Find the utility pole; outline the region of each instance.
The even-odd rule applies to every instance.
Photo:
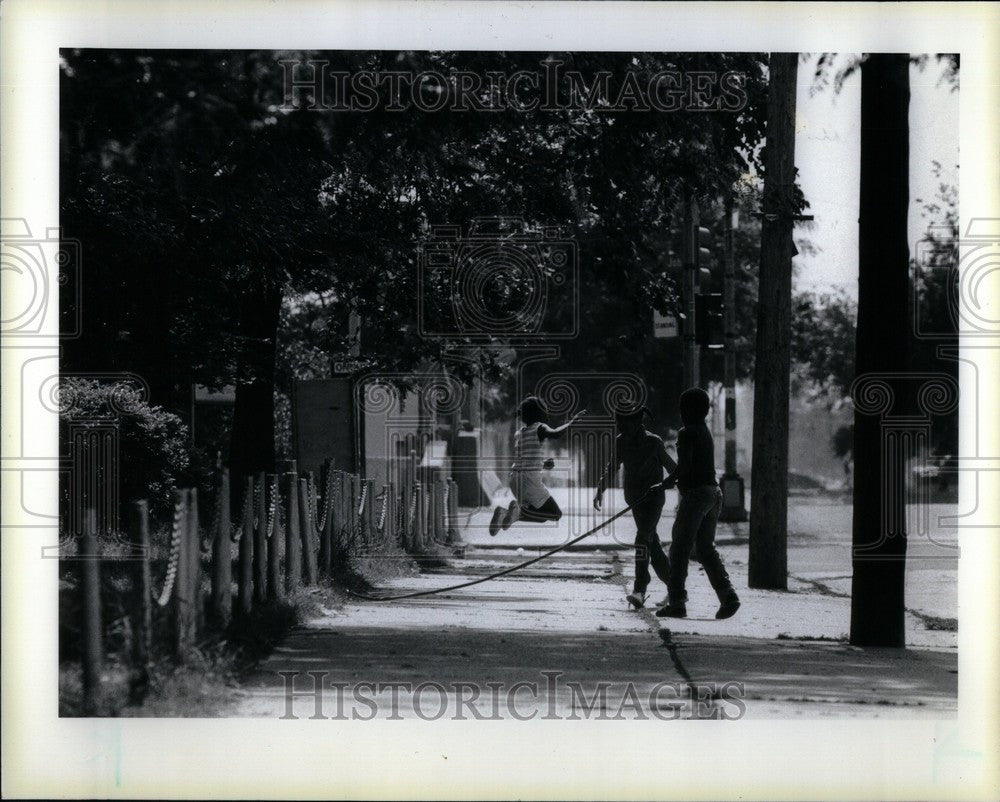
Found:
[[[683,287],[685,310],[685,316],[683,332],[684,348],[684,389],[700,386],[700,371],[699,367],[700,347],[696,340],[696,323],[695,318],[698,263],[697,259],[699,214],[697,204],[690,192],[686,190],[684,196],[684,210],[682,236],[684,282]]]
[[[912,291],[907,240],[909,197],[909,59],[907,54],[870,53],[861,68],[861,93],[858,310],[855,371],[859,381],[868,380],[884,388],[885,406],[879,413],[870,408],[879,404],[855,404],[852,582],[850,644],[858,646],[905,647],[906,492],[903,457],[909,436],[899,433],[907,418],[915,412],[913,397],[898,390],[893,402],[894,376],[905,364],[912,337],[907,301]]]
[[[754,415],[748,572],[750,587],[787,590],[787,520],[791,305],[791,260],[795,252],[792,234],[794,220],[807,218],[799,214],[795,201],[795,168],[794,164],[796,85],[798,53],[771,53],[769,61],[769,90],[764,173],[764,185],[754,386]]]
[[[736,435],[736,399],[735,395],[736,373],[735,332],[736,328],[735,307],[735,266],[734,229],[736,225],[736,215],[731,196],[725,199],[724,228],[724,277],[723,296],[724,320],[724,344],[725,451],[724,472],[721,483],[723,494],[723,505],[718,519],[723,522],[741,522],[747,520],[744,479],[738,474],[736,454],[737,450]]]

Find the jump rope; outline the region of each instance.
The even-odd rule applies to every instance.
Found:
[[[627,513],[637,504],[644,500],[651,493],[665,488],[660,482],[649,487],[640,498],[611,517],[584,533],[559,546],[553,548],[538,556],[487,576],[446,587],[388,596],[377,596],[355,591],[347,590],[347,594],[369,601],[384,602],[429,596],[459,590],[490,581],[526,568],[568,548],[592,535]]]

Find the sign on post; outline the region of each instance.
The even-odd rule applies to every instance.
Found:
[[[677,320],[674,315],[662,315],[654,310],[654,338],[674,338],[679,336],[679,329]]]

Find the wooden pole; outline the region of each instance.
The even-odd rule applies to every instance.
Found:
[[[299,486],[299,480],[296,473],[286,473],[284,477],[284,487],[287,500],[287,509],[285,551],[286,555],[285,582],[285,587],[288,594],[292,594],[298,590],[301,584],[301,565],[302,561],[301,548]]]
[[[449,485],[450,491],[448,497],[448,543],[459,543],[462,541],[458,528],[458,489],[457,482],[453,479],[449,479]]]
[[[101,680],[103,656],[103,641],[100,593],[100,562],[96,532],[96,511],[88,507],[85,511],[84,527],[80,543],[82,606],[83,659],[82,663],[83,715],[93,716],[98,714],[101,703]]]
[[[188,490],[178,488],[175,492],[175,502],[181,506],[178,557],[173,590],[174,614],[175,657],[182,662],[186,659],[190,644],[189,636],[190,632],[191,603],[190,594],[190,539],[189,535],[190,519],[188,508]]]
[[[204,616],[204,608],[202,590],[202,572],[200,519],[197,488],[190,488],[189,493],[188,512],[189,572],[188,577],[190,584],[189,597],[191,601],[189,644],[193,646],[202,628]]]
[[[134,583],[136,597],[134,606],[135,614],[135,661],[139,669],[139,678],[144,683],[148,681],[152,666],[152,579],[150,561],[150,539],[148,513],[148,503],[144,500],[134,502],[131,506],[132,529],[137,539],[133,541],[133,556],[135,560]]]
[[[255,533],[253,524],[254,506],[253,498],[255,483],[253,477],[247,476],[244,483],[244,500],[242,514],[242,532],[239,543],[239,608],[241,613],[245,615],[251,613],[253,598],[253,554]]]
[[[332,489],[331,477],[332,465],[332,460],[326,459],[320,477],[321,485],[323,492],[319,502],[323,506],[320,511],[321,517],[323,507],[328,511],[320,537],[319,566],[319,572],[322,577],[330,578],[332,570],[332,553],[333,509],[332,499],[328,491]]]
[[[232,610],[232,563],[230,534],[231,526],[230,495],[230,478],[228,469],[222,468],[216,502],[219,506],[218,521],[219,531],[213,533],[212,580],[212,591],[211,604],[213,623],[220,628],[225,628],[229,623]]]
[[[254,597],[255,602],[262,603],[267,600],[267,524],[269,501],[269,488],[266,482],[266,475],[259,471],[256,475],[256,484],[260,488],[257,500],[257,523],[254,534],[253,561]]]
[[[912,293],[907,235],[909,202],[909,59],[907,54],[871,53],[861,67],[861,97],[858,310],[855,373],[860,381],[884,384],[886,400],[881,413],[874,410],[879,404],[854,404],[854,474],[852,545],[852,591],[850,643],[859,647],[905,647],[905,572],[908,543],[906,527],[906,444],[909,439],[887,424],[886,417],[893,416],[898,421],[916,413],[916,399],[896,382],[912,348],[912,319],[907,305]]]
[[[316,553],[314,549],[315,535],[315,525],[312,514],[312,508],[309,502],[309,480],[302,478],[299,482],[299,499],[301,546],[303,561],[303,575],[304,583],[308,586],[314,586],[317,581],[317,566]]]
[[[347,548],[352,550],[357,547],[355,542],[358,530],[359,516],[358,506],[360,498],[359,493],[359,477],[354,473],[350,474],[349,515],[349,527]]]
[[[284,515],[291,516],[291,503],[281,503],[287,490],[286,477],[293,474],[273,475],[268,475],[269,484],[276,488],[273,522],[268,539],[268,557],[267,561],[268,579],[268,598],[272,600],[280,600],[284,598],[284,591],[281,574],[282,549],[287,563],[288,558],[288,546],[282,542],[290,526]]]
[[[772,53],[769,61],[770,77],[764,175],[764,187],[755,366],[753,446],[748,570],[750,587],[787,590],[787,517],[792,258],[793,250],[792,229],[796,210],[792,205],[794,181],[796,79],[798,55],[794,53]]]

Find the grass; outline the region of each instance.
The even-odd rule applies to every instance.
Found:
[[[133,642],[129,607],[132,585],[131,563],[108,559],[102,566],[102,610],[105,650],[98,716],[155,717],[210,717],[222,715],[242,677],[267,656],[291,629],[324,612],[341,607],[349,597],[348,591],[369,591],[386,579],[419,573],[419,564],[434,565],[442,560],[437,554],[411,556],[393,543],[344,545],[334,557],[335,569],[330,581],[300,590],[285,599],[256,604],[248,615],[236,615],[224,632],[208,630],[180,664],[162,646],[171,642],[169,609],[154,607],[154,644],[161,646],[148,673],[131,663]],[[60,584],[60,640],[59,711],[61,716],[83,715],[82,671],[80,661],[79,596],[77,571],[72,561],[63,565]],[[165,549],[152,569],[157,590],[165,570]],[[202,596],[208,597],[210,571],[204,570]]]

